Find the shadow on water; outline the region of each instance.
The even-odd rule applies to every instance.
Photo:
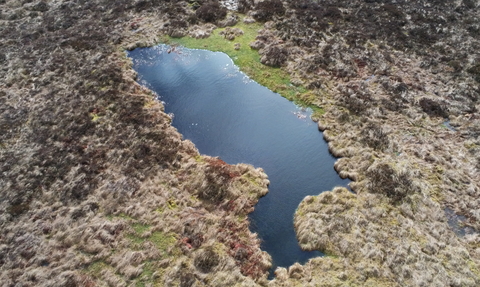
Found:
[[[328,147],[316,125],[309,117],[311,111],[302,109],[275,93],[253,81],[241,73],[226,54],[216,52],[178,48],[171,52],[168,46],[160,45],[152,48],[140,48],[127,53],[133,60],[134,68],[138,73],[140,82],[158,94],[160,100],[164,102],[166,112],[174,114],[173,124],[184,137],[194,143],[202,154],[220,157],[229,164],[246,163],[263,168],[268,175],[270,180],[269,193],[259,201],[254,212],[250,215],[252,231],[258,233],[263,242],[261,248],[272,256],[273,262],[270,277],[277,266],[287,267],[296,262],[304,263],[310,258],[323,255],[319,252],[305,252],[300,249],[293,226],[293,215],[300,201],[307,195],[316,195],[337,186],[346,186],[349,181],[341,179],[332,167],[336,159],[328,152]]]

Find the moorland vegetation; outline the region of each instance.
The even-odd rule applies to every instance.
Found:
[[[212,1],[95,0],[89,1],[37,1],[0,0],[0,227],[0,281],[6,286],[320,286],[480,286],[480,128],[478,119],[480,22],[479,1],[322,1],[238,0],[239,15],[222,7],[222,2]],[[248,215],[259,197],[267,192],[268,178],[262,171],[245,164],[229,165],[217,158],[199,155],[193,144],[182,137],[170,124],[171,120],[152,93],[138,84],[124,50],[178,39],[183,42],[221,45],[238,54],[238,66],[254,79],[292,100],[317,107],[316,120],[337,160],[335,168],[342,177],[351,177],[353,193],[340,187],[303,200],[294,217],[295,226],[302,249],[323,251],[327,256],[276,270],[275,280],[266,280],[270,257],[259,249],[259,239],[248,230]],[[463,217],[464,234],[453,231],[445,212],[446,207]]]

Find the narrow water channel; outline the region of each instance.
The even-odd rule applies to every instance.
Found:
[[[134,68],[138,73],[139,82],[157,93],[165,105],[165,112],[175,114],[172,123],[185,138],[191,140],[202,154],[219,157],[230,164],[248,163],[265,170],[270,179],[269,193],[259,201],[250,217],[252,223],[251,230],[258,233],[263,242],[261,247],[271,255],[273,260],[273,270],[278,266],[287,267],[296,262],[304,263],[311,258],[322,254],[318,252],[306,252],[301,250],[297,242],[293,226],[293,215],[300,201],[307,195],[315,195],[339,185],[346,186],[349,181],[341,179],[332,167],[336,159],[328,153],[328,147],[316,125],[309,117],[310,111],[300,109],[291,102],[253,81],[241,73],[226,54],[204,50],[176,49],[172,53],[168,46],[161,45],[151,48],[139,48],[127,53],[133,60]]]

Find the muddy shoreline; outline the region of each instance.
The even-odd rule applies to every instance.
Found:
[[[123,50],[159,43],[164,36],[208,35],[216,26],[235,24],[216,4],[176,2],[130,1],[4,1],[0,1],[0,111],[1,225],[0,250],[1,281],[8,287],[18,283],[27,286],[152,286],[294,285],[473,286],[480,284],[480,201],[478,100],[479,96],[479,7],[476,1],[426,1],[417,3],[376,1],[327,1],[321,6],[312,2],[240,1],[239,9],[251,19],[265,23],[252,47],[259,50],[263,64],[278,66],[290,73],[292,84],[309,88],[302,99],[325,109],[318,120],[333,155],[341,157],[334,166],[340,175],[351,178],[354,195],[340,188],[307,198],[300,205],[294,220],[302,248],[320,250],[331,256],[314,259],[304,265],[277,269],[277,279],[267,283],[268,255],[260,252],[258,238],[249,232],[246,214],[267,190],[268,179],[262,171],[246,165],[229,166],[215,158],[203,157],[170,126],[170,120],[152,94],[138,85]],[[460,237],[450,228],[444,211],[446,207],[465,217],[473,233]],[[446,117],[455,130],[443,126]]]

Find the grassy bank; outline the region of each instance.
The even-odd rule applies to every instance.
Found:
[[[216,52],[222,52],[228,55],[239,68],[243,72],[251,78],[260,84],[303,107],[310,107],[316,116],[323,114],[323,109],[316,105],[312,104],[311,100],[312,96],[311,92],[304,87],[292,84],[290,76],[288,72],[281,68],[272,67],[265,65],[260,62],[260,56],[257,50],[250,48],[249,44],[255,40],[259,30],[263,28],[263,24],[257,22],[248,24],[243,22],[244,16],[241,15],[240,20],[234,27],[216,28],[208,38],[202,38],[198,39],[188,36],[180,38],[164,37],[161,41],[166,44],[179,45],[192,49],[204,49]],[[233,40],[228,40],[223,34],[226,29],[237,28],[243,30],[243,35],[235,37]]]

